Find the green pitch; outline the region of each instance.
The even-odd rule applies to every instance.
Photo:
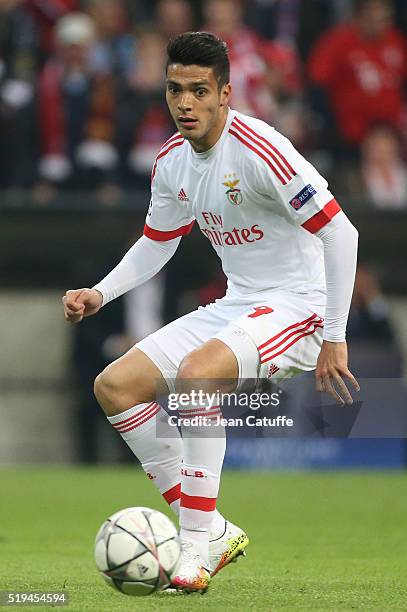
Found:
[[[260,611],[301,610],[407,610],[407,475],[387,473],[376,474],[318,473],[226,473],[223,478],[219,508],[231,519],[246,529],[251,540],[247,558],[223,570],[215,579],[206,595],[172,595],[158,594],[144,598],[129,598],[110,589],[96,573],[93,561],[93,539],[100,524],[114,511],[133,505],[144,505],[168,511],[151,484],[141,472],[131,468],[55,469],[0,470],[0,590],[30,590],[53,591],[66,588],[72,600],[66,612],[89,610],[100,612],[129,610],[138,612],[207,610]],[[45,608],[24,607],[29,610]]]

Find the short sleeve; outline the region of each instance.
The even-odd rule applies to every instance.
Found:
[[[276,132],[270,139],[265,138],[262,163],[255,159],[256,190],[264,196],[276,213],[286,218],[290,223],[302,227],[314,234],[327,224],[341,209],[328,187],[328,183],[319,173],[293,146],[287,138]]]
[[[195,220],[188,210],[184,201],[178,201],[172,192],[171,188],[166,179],[166,169],[159,164],[154,169],[151,187],[151,196],[150,203],[146,217],[144,233],[148,238],[159,241],[166,241],[189,234],[192,229]]]

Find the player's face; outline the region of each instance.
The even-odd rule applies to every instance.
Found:
[[[228,104],[231,90],[230,83],[220,88],[212,68],[193,65],[186,66],[175,63],[168,66],[167,75],[166,98],[170,112],[179,131],[191,144],[196,151],[204,151],[210,148],[216,143],[222,132],[226,120]]]

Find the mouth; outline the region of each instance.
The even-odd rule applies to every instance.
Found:
[[[178,119],[179,124],[180,124],[186,129],[192,129],[196,127],[198,123],[198,120],[192,117],[186,116],[179,116]]]

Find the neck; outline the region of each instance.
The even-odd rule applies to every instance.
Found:
[[[218,121],[216,125],[211,129],[209,133],[205,135],[202,139],[194,142],[190,141],[190,143],[195,152],[200,153],[207,151],[213,147],[217,143],[221,136],[225,126],[228,114],[228,107],[224,107],[221,113]]]

